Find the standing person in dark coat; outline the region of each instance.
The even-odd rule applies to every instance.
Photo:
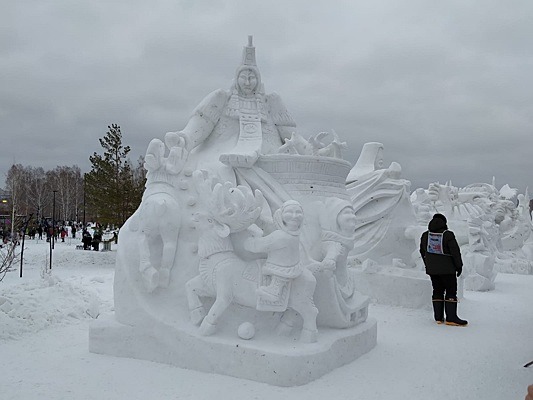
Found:
[[[99,251],[99,245],[102,240],[102,234],[100,229],[97,229],[93,234],[92,242],[93,250],[95,251]]]
[[[457,315],[457,277],[461,276],[463,263],[461,258],[460,249],[453,232],[448,230],[446,217],[441,214],[435,214],[429,223],[428,230],[422,234],[420,245],[420,252],[426,268],[426,272],[430,277],[432,282],[433,290],[432,300],[435,320],[440,324],[444,323],[444,312],[446,312],[446,325],[466,326],[468,321],[460,319]]]
[[[82,235],[83,250],[90,250],[92,241],[92,237],[88,230],[84,229]]]

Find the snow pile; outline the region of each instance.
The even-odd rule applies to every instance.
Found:
[[[38,281],[25,283],[7,288],[0,297],[0,339],[15,339],[26,333],[34,333],[55,324],[73,323],[68,320],[78,320],[88,318],[96,318],[99,314],[99,301],[96,293],[80,285],[62,281],[56,277],[50,276]]]
[[[14,270],[7,274],[5,280],[0,283],[0,339],[18,339],[26,334],[39,332],[51,326],[72,324],[77,321],[97,318],[102,311],[106,312],[112,310],[112,291],[111,287],[116,251],[103,252],[76,250],[75,246],[60,242],[56,243],[52,256],[52,270],[49,269],[50,261],[49,243],[41,241],[27,241],[24,250],[23,279],[19,279],[19,264],[13,266]],[[99,275],[93,274],[96,267]]]

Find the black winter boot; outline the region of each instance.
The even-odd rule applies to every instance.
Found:
[[[432,299],[433,308],[434,314],[434,318],[438,325],[439,324],[443,324],[444,322],[444,299]]]
[[[469,323],[465,320],[460,319],[457,315],[457,299],[451,298],[445,300],[446,323],[446,325],[457,326],[465,326]]]

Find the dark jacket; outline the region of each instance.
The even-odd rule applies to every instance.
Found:
[[[428,225],[428,230],[422,234],[420,245],[420,252],[426,268],[426,273],[430,275],[439,275],[461,273],[463,264],[461,258],[460,249],[453,232],[447,230],[446,222],[438,218],[433,218]],[[434,254],[427,251],[428,239],[428,232],[435,233],[443,233],[442,242],[443,254]]]

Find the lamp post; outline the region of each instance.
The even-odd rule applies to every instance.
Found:
[[[52,255],[52,251],[54,248],[55,227],[55,195],[57,191],[58,190],[53,190],[53,205],[52,222],[52,226],[50,242],[50,263],[49,268],[51,271],[52,267],[52,260],[53,256]]]
[[[14,238],[14,234],[15,218],[15,206],[14,201],[12,201],[12,209],[11,226],[11,240],[15,239]],[[13,199],[13,197],[11,198]]]
[[[30,222],[34,214],[30,214],[25,220],[23,224],[23,232],[21,245],[20,262],[20,278],[22,278],[23,268],[23,262],[24,258],[23,257],[24,253],[25,233]]]
[[[85,229],[86,225],[86,175],[88,174],[84,173],[83,190],[83,229]]]
[[[1,224],[0,229],[2,232],[6,229],[6,218],[7,214],[3,216],[2,226]],[[4,206],[7,206],[8,200],[6,198],[2,198],[1,201],[1,205]],[[7,207],[4,208],[6,209],[2,211],[6,212],[7,211]]]
[[[56,230],[56,225],[55,210],[55,206],[56,194],[57,190],[53,190],[53,206],[52,225],[52,249],[54,249],[55,238]]]

